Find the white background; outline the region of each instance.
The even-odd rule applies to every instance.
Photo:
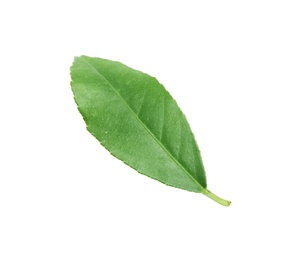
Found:
[[[148,259],[302,259],[301,188],[302,122],[302,5],[300,1],[85,1],[0,1],[0,108],[1,118],[0,153],[0,259],[74,259]],[[227,209],[204,196],[169,187],[139,174],[111,156],[87,131],[74,102],[70,87],[69,69],[74,57],[82,54],[116,60],[157,77],[171,93],[187,116],[200,147],[206,169],[209,189],[224,198],[232,200],[232,205]]]

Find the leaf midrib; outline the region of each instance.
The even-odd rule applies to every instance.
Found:
[[[137,115],[133,110],[128,104],[126,101],[114,87],[96,68],[83,57],[81,57],[85,63],[89,65],[96,73],[99,77],[105,81],[113,90],[116,94],[122,101],[134,116],[137,120],[143,127],[151,136],[158,144],[169,156],[178,166],[181,170],[183,170],[190,179],[200,187],[203,193],[206,189],[199,183],[197,181],[180,163],[167,149],[156,137],[148,127]]]

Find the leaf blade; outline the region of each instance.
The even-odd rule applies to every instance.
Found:
[[[162,85],[153,77],[139,71],[132,69],[121,63],[98,58],[93,58],[85,56],[76,57],[71,68],[72,89],[78,108],[86,123],[88,131],[113,155],[139,172],[170,186],[204,194],[213,199],[213,194],[208,191],[205,173],[198,146],[186,118],[175,101]]]

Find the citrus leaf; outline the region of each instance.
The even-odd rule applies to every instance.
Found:
[[[141,173],[168,185],[190,191],[204,194],[223,205],[228,206],[230,202],[222,199],[210,192],[207,188],[205,171],[197,144],[186,118],[178,106],[176,102],[160,83],[153,77],[139,71],[132,69],[121,63],[103,59],[83,56],[76,57],[71,68],[72,89],[78,108],[86,123],[88,131],[114,156]]]

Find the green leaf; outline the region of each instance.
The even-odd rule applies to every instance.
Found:
[[[139,71],[129,68],[121,63],[103,59],[83,56],[76,57],[71,68],[72,88],[78,108],[86,123],[88,131],[114,156],[139,172],[170,186],[204,194],[223,205],[227,206],[231,203],[216,196],[207,189],[206,175],[197,144],[186,118],[178,106],[176,102],[160,83],[153,77]]]

